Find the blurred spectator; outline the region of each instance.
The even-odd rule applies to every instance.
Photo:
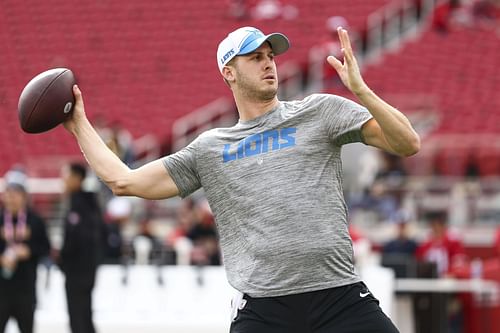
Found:
[[[466,26],[470,26],[472,23],[472,16],[469,8],[463,5],[462,0],[451,0],[438,5],[434,11],[433,20],[433,25],[435,29],[441,32],[448,32],[452,30]]]
[[[282,18],[288,20],[295,19],[298,15],[298,10],[295,6],[291,5],[284,5],[278,0],[260,0],[252,10],[252,18],[256,20],[272,20]]]
[[[500,20],[500,0],[480,0],[475,2],[472,8],[472,12],[474,17],[475,24],[480,28],[487,29],[493,29],[498,28]]]
[[[96,130],[101,138],[106,144],[123,162],[130,167],[135,160],[135,154],[133,146],[133,138],[130,132],[126,129],[118,122],[108,123],[102,115],[98,115],[94,120]]]
[[[409,236],[408,224],[411,222],[411,216],[406,210],[399,210],[391,220],[397,229],[396,237],[387,242],[382,248],[381,265],[390,268],[394,271],[396,278],[413,278],[417,276],[417,265],[415,253],[418,246],[417,242]]]
[[[135,253],[136,263],[143,264],[150,263],[161,264],[163,260],[162,255],[162,244],[155,235],[152,229],[151,219],[147,218],[139,223],[139,230],[138,234],[134,237],[133,242]]]
[[[376,179],[383,179],[385,183],[394,188],[398,188],[404,185],[406,180],[407,172],[403,164],[403,161],[401,157],[381,151],[380,153],[383,161],[382,165],[376,176]]]
[[[135,161],[135,153],[133,149],[133,140],[132,136],[129,131],[125,129],[117,122],[110,127],[109,137],[105,141],[110,149],[126,164],[130,167]]]
[[[358,208],[375,211],[381,219],[388,220],[393,219],[400,206],[402,194],[404,193],[404,185],[406,181],[406,177],[407,173],[403,165],[400,157],[390,154],[384,152],[380,152],[382,162],[380,168],[375,174],[375,178],[372,184],[364,190],[365,194],[360,198],[355,198],[349,203],[352,209]]]
[[[354,262],[359,267],[364,266],[368,261],[372,252],[372,246],[370,240],[355,226],[349,223],[349,234],[351,238],[353,246]]]
[[[277,18],[281,15],[282,11],[282,6],[280,0],[260,0],[257,4],[253,9],[253,18],[259,20],[272,20]]]
[[[385,254],[393,254],[406,255],[410,257],[414,256],[417,249],[417,242],[413,239],[409,237],[408,230],[408,224],[411,220],[410,214],[406,211],[400,210],[394,217],[392,220],[395,224],[397,228],[397,234],[395,238],[387,242],[383,247],[382,252]]]
[[[500,18],[500,1],[496,0],[480,0],[476,1],[470,0],[452,0],[439,5],[435,10],[433,20],[433,25],[438,31],[447,32],[460,29],[467,28],[494,29],[498,27],[498,22]]]
[[[229,5],[228,3],[229,8],[228,13],[229,11],[229,16],[237,20],[243,20],[247,18],[248,18],[248,10],[246,2],[246,0],[229,0]]]
[[[3,207],[0,212],[0,332],[4,332],[7,322],[11,316],[16,320],[21,333],[29,333],[33,332],[34,313],[36,301],[36,277],[37,265],[40,259],[48,254],[50,249],[45,223],[29,205],[26,187],[27,176],[20,170],[10,170],[4,177],[6,186],[2,197]]]
[[[179,263],[184,264],[188,263],[196,265],[220,265],[220,253],[217,234],[214,219],[207,202],[206,198],[196,203],[191,200],[185,200],[179,208],[177,212],[177,223],[176,228],[168,235],[167,244],[176,249]]]
[[[123,249],[124,244],[122,234],[122,227],[129,221],[132,211],[132,207],[129,199],[121,197],[113,197],[108,203],[106,209],[106,217],[104,245],[104,252],[103,259],[105,263],[112,264],[117,264],[122,263]]]
[[[500,227],[496,229],[495,237],[493,246],[494,250],[494,254],[500,259]]]
[[[453,233],[447,229],[447,216],[446,212],[438,211],[427,213],[426,218],[429,223],[431,229],[431,233],[428,239],[419,246],[416,253],[418,259],[427,262],[431,262],[436,264],[438,276],[444,276],[453,275],[454,269],[458,270],[462,269],[465,263],[465,252],[461,240]]]
[[[214,219],[207,200],[203,199],[196,203],[194,207],[195,211],[195,223],[192,229],[187,233],[187,237],[192,241],[194,246],[192,256],[192,264],[201,265],[221,265],[217,233]]]
[[[64,224],[64,241],[60,256],[60,266],[66,277],[65,285],[71,332],[76,333],[94,333],[95,329],[92,317],[92,291],[94,287],[97,267],[101,253],[103,222],[101,211],[95,193],[83,191],[82,184],[86,176],[86,167],[78,163],[72,163],[64,168],[62,174],[65,186],[65,192],[69,201],[69,205]]]
[[[176,260],[177,264],[186,265],[190,264],[191,258],[192,243],[187,237],[188,232],[194,227],[194,202],[189,198],[182,201],[176,212],[176,224],[173,230],[167,235],[166,246],[173,248],[176,252]]]

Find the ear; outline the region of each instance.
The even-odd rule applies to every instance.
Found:
[[[227,82],[234,82],[235,80],[235,71],[234,67],[230,66],[224,66],[222,70],[222,74],[224,78]]]

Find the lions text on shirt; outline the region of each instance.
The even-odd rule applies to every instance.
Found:
[[[164,158],[164,165],[180,191],[180,195],[184,197],[203,187],[215,217],[219,233],[224,262],[229,282],[236,289],[253,297],[272,297],[324,289],[355,283],[360,280],[354,271],[352,246],[348,231],[346,207],[342,193],[341,146],[348,143],[362,141],[361,126],[372,117],[365,108],[347,99],[335,95],[316,94],[299,101],[281,102],[278,107],[255,119],[241,122],[230,128],[213,129],[202,134],[188,146],[180,151]]]

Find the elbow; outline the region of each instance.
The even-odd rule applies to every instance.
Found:
[[[114,181],[112,182],[107,183],[107,184],[115,196],[126,196],[130,195],[130,187],[127,182],[123,181]]]
[[[408,157],[412,156],[416,154],[420,151],[421,147],[421,143],[420,138],[418,134],[415,134],[414,136],[409,142],[406,148],[402,154],[404,157]]]
[[[114,186],[115,187],[110,187],[114,196],[126,196],[128,193],[125,188]]]

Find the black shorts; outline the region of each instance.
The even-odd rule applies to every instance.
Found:
[[[244,295],[234,319],[232,320],[230,332],[235,333],[377,333],[398,333],[399,331],[381,309],[378,301],[369,291],[364,283],[360,282],[354,284],[335,288],[286,296],[274,297],[255,298]]]

